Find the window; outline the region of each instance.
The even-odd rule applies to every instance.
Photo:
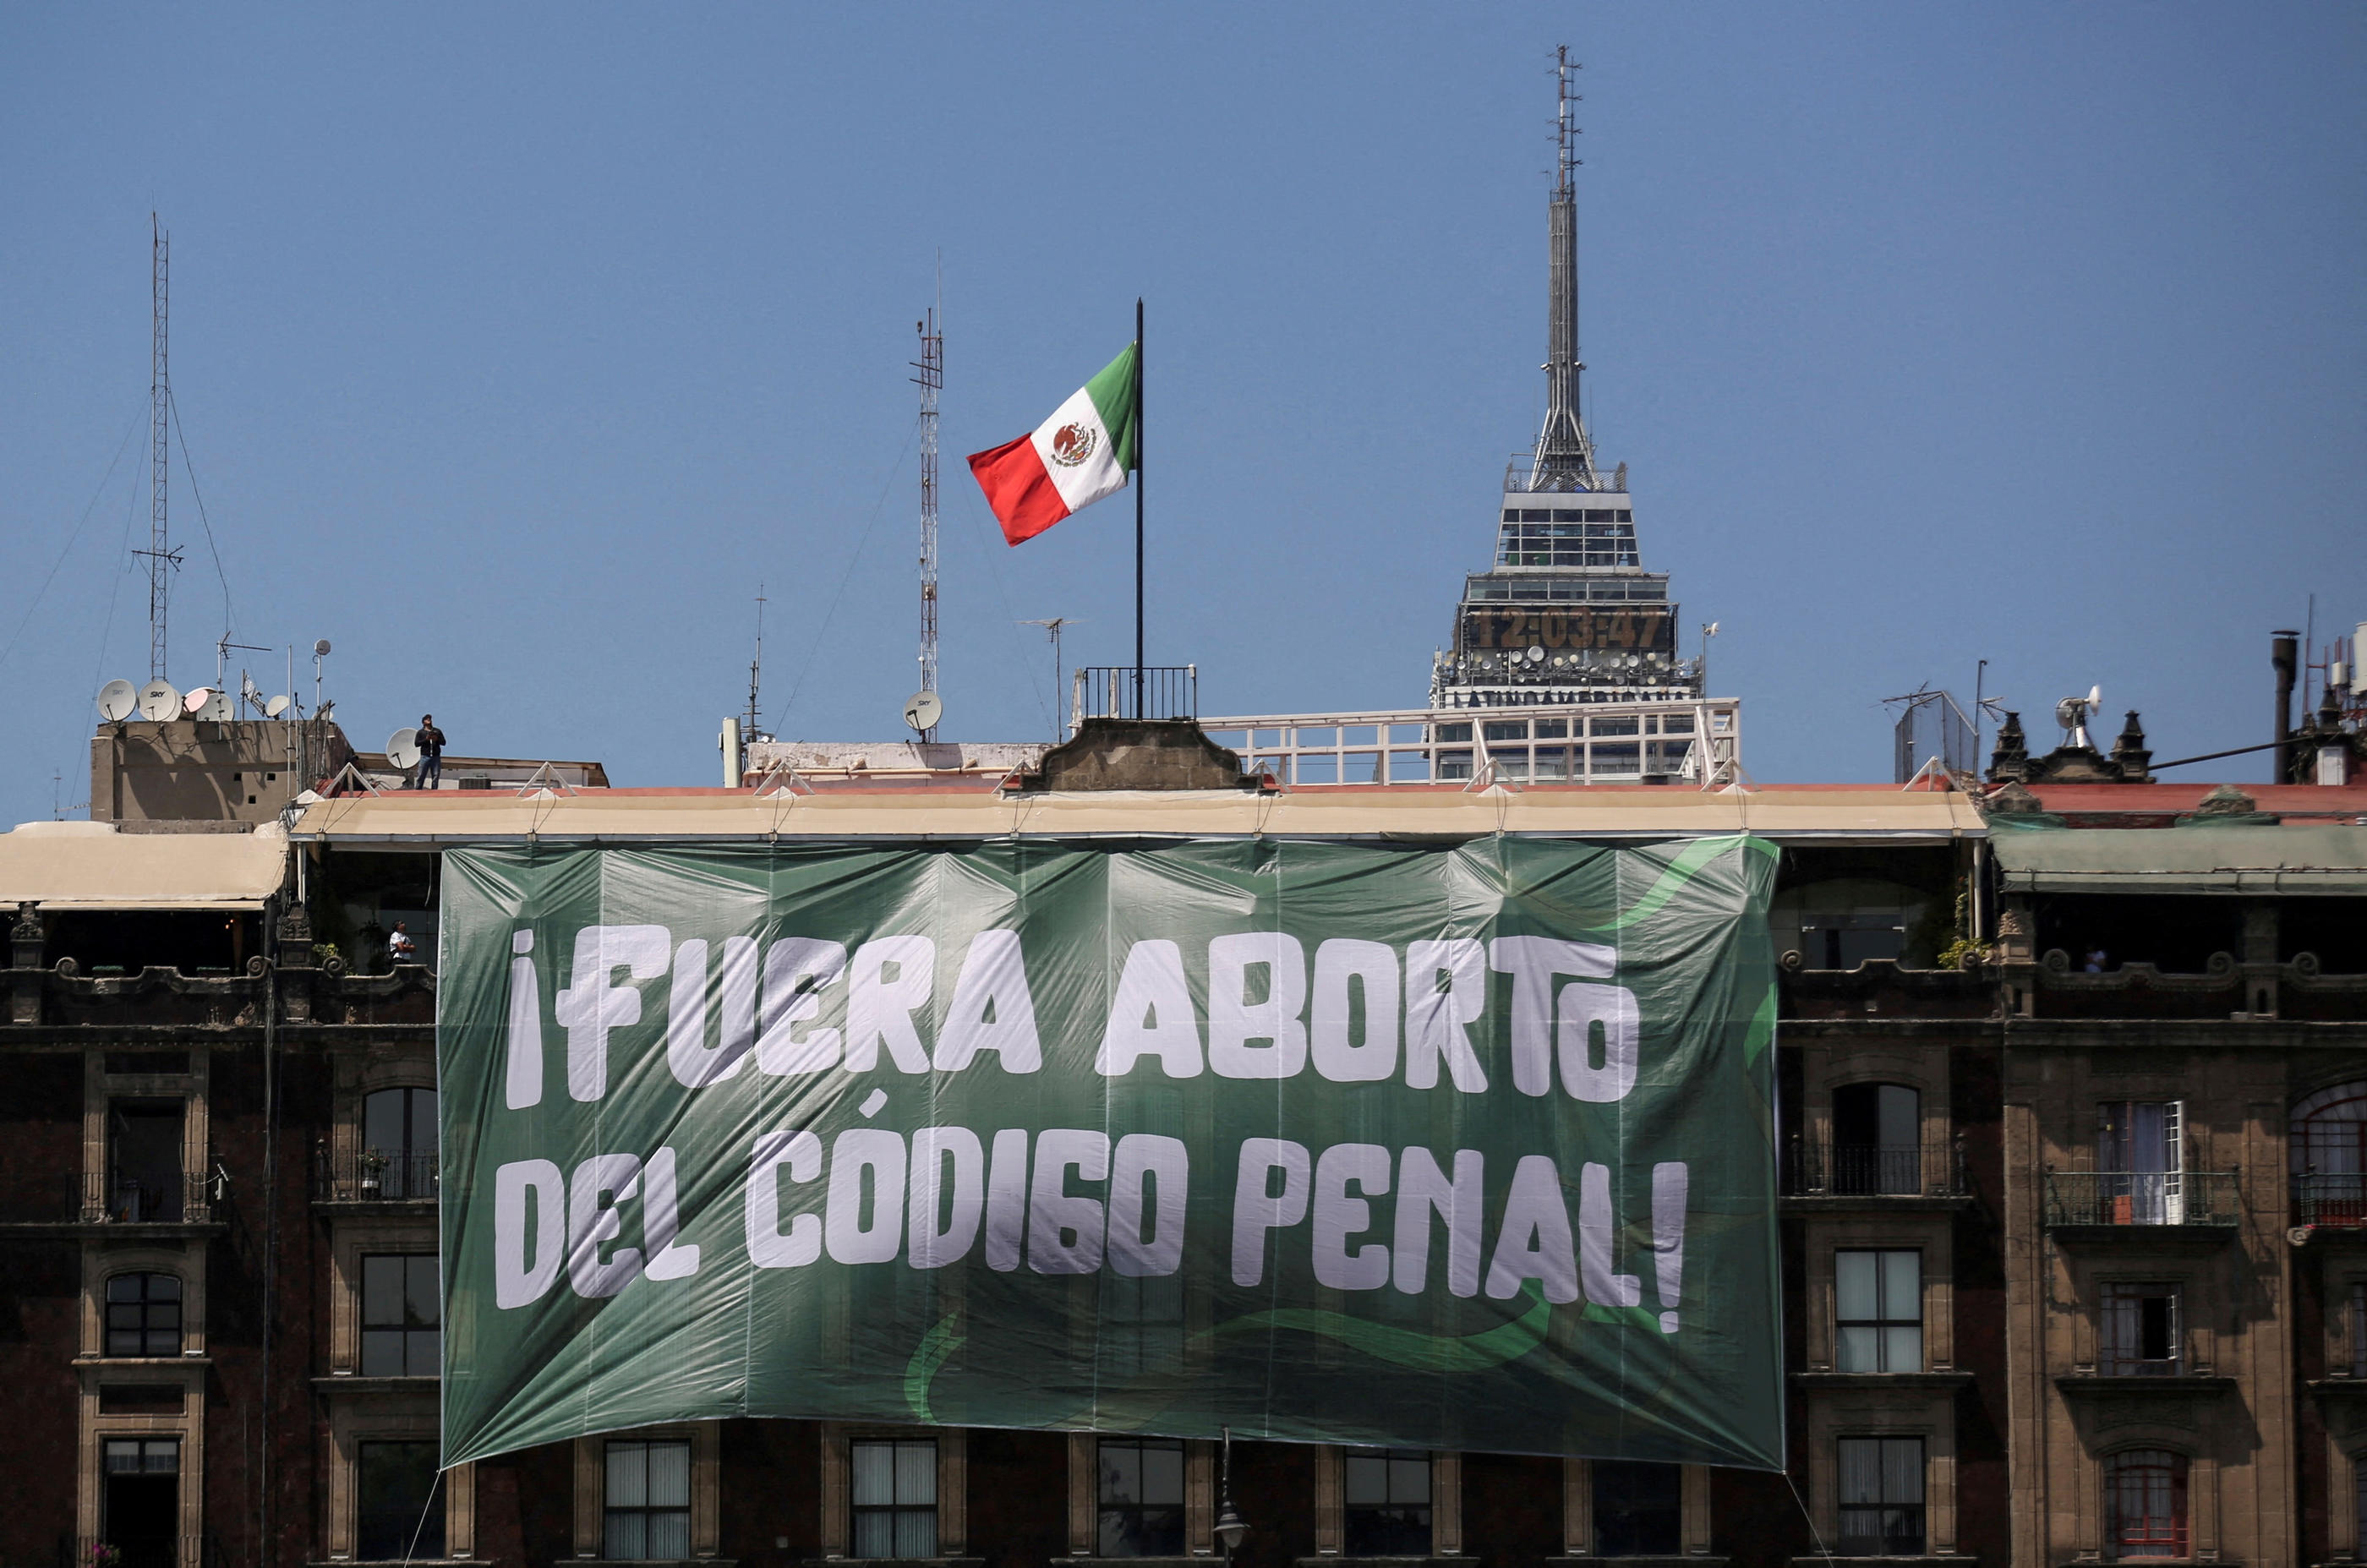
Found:
[[[436,1194],[438,1137],[436,1092],[433,1089],[405,1088],[373,1092],[365,1099],[362,1132],[364,1179],[379,1183],[375,1196],[389,1200],[434,1198]]]
[[[441,1478],[436,1467],[437,1445],[428,1441],[367,1441],[357,1446],[357,1555],[361,1561],[382,1562],[443,1557],[446,1539]]]
[[[1591,1463],[1592,1516],[1594,1533],[1593,1556],[1675,1556],[1682,1551],[1682,1468],[1674,1464],[1598,1461]]]
[[[165,1273],[131,1273],[114,1276],[107,1281],[106,1326],[106,1354],[110,1357],[168,1357],[181,1354],[182,1284],[176,1276]]]
[[[2349,1083],[2314,1093],[2295,1107],[2290,1131],[2293,1170],[2304,1224],[2355,1228],[2367,1224],[2367,1084]]]
[[[859,1558],[920,1559],[937,1555],[937,1445],[934,1439],[858,1440],[852,1444],[853,1555]]]
[[[2183,1223],[2182,1146],[2182,1102],[2105,1102],[2100,1106],[2097,1166],[2102,1224],[2178,1224]]]
[[[109,1105],[109,1140],[106,1203],[110,1219],[128,1223],[176,1223],[183,1214],[183,1101],[168,1100],[115,1100]]]
[[[107,1539],[121,1554],[121,1568],[172,1568],[176,1562],[179,1532],[178,1504],[179,1444],[175,1438],[105,1438],[102,1450],[103,1472],[102,1526]]]
[[[1106,1557],[1180,1557],[1184,1555],[1184,1450],[1181,1440],[1102,1440],[1098,1444],[1098,1554]]]
[[[2367,1283],[2354,1283],[2350,1289],[2350,1372],[2353,1377],[2367,1378]]]
[[[2116,1455],[2107,1461],[2105,1479],[2106,1551],[2112,1557],[2185,1557],[2188,1551],[2186,1458],[2162,1450],[2137,1450]]]
[[[440,1309],[437,1258],[432,1255],[374,1255],[362,1257],[361,1325],[361,1375],[373,1377],[436,1376],[440,1371]]]
[[[690,1444],[684,1440],[612,1440],[606,1444],[606,1485],[603,1553],[610,1560],[680,1560],[689,1558]]]
[[[2175,1375],[2182,1370],[2180,1294],[2177,1285],[2155,1283],[2114,1283],[2105,1286],[2099,1357],[2099,1372],[2108,1376]]]
[[[1344,1552],[1351,1556],[1428,1556],[1432,1551],[1432,1502],[1430,1457],[1425,1451],[1357,1447],[1347,1450],[1343,1459]]]
[[[1857,1084],[1836,1089],[1833,1098],[1834,1190],[1840,1193],[1915,1195],[1923,1191],[1920,1153],[1920,1095],[1915,1089],[1893,1084]],[[1841,967],[1839,956],[1828,966]]]
[[[1845,1555],[1920,1556],[1925,1549],[1923,1440],[1920,1438],[1845,1438],[1839,1440],[1839,1551]]]
[[[1924,1369],[1921,1318],[1920,1253],[1914,1250],[1845,1250],[1835,1253],[1837,1342],[1837,1370],[1845,1372],[1921,1372]]]

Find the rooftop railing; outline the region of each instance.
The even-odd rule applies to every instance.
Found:
[[[1072,674],[1071,733],[1086,717],[1161,720],[1191,719],[1196,717],[1196,664],[1178,667],[1079,667]]]

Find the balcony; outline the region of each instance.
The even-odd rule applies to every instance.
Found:
[[[2292,1178],[2293,1224],[2304,1229],[2367,1233],[2367,1173],[2337,1173],[2305,1172]]]
[[[212,1182],[202,1174],[184,1173],[176,1177],[134,1177],[119,1173],[17,1169],[0,1179],[0,1228],[35,1228],[45,1232],[143,1231],[152,1228],[218,1227]]]
[[[1836,1144],[1829,1140],[1794,1139],[1785,1153],[1783,1192],[1786,1198],[1830,1202],[1894,1206],[1902,1202],[1936,1200],[1956,1204],[1970,1197],[1961,1141],[1939,1135],[1919,1145],[1887,1145]]]
[[[433,1204],[437,1201],[440,1185],[439,1156],[436,1150],[387,1152],[375,1149],[334,1152],[324,1145],[315,1145],[312,1164],[312,1199],[319,1203],[383,1204]]]
[[[2212,1172],[2049,1172],[2045,1173],[2044,1220],[2050,1230],[2106,1235],[2187,1235],[2191,1238],[2221,1239],[2239,1224],[2241,1210],[2237,1171]]]
[[[1994,975],[1984,970],[1905,968],[1895,959],[1866,959],[1852,969],[1806,968],[1803,954],[1793,950],[1780,959],[1779,993],[1784,1021],[1988,1019],[1998,1014],[1998,987]]]

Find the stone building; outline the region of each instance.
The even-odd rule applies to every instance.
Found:
[[[1790,1476],[1511,1456],[1239,1444],[1229,1483],[1251,1568],[1385,1559],[1498,1563],[1882,1562],[2043,1564],[2138,1558],[2296,1564],[2359,1560],[2367,1415],[2367,787],[2274,786],[2235,796],[2153,782],[2017,784],[1987,799],[1949,789],[1392,786],[1009,793],[999,777],[920,790],[890,773],[766,790],[624,791],[548,784],[403,795],[354,787],[279,818],[176,832],[169,820],[31,825],[0,837],[0,901],[15,912],[0,1071],[0,1381],[7,1393],[0,1556],[7,1568],[67,1568],[107,1542],[129,1568],[439,1562],[782,1567],[821,1560],[1037,1563],[1215,1556],[1220,1457],[1208,1443],[734,1420],[605,1435],[465,1466],[438,1481],[435,923],[442,849],[467,841],[1097,832],[1659,836],[1754,831],[1784,849],[1776,908]]]

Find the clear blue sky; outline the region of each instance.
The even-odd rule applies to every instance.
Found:
[[[1969,688],[1976,660],[2046,737],[2054,699],[2101,682],[2111,713],[2137,705],[2164,757],[2265,738],[2268,637],[2317,594],[2320,636],[2367,615],[2360,471],[2367,402],[2367,12],[2357,6],[1812,6],[8,7],[0,25],[0,821],[81,802],[99,682],[145,674],[144,585],[125,553],[144,536],[149,210],[173,232],[173,379],[241,642],[334,646],[328,688],[365,748],[432,707],[457,751],[602,758],[621,784],[709,782],[719,719],[742,705],[758,581],[770,593],[764,711],[784,736],[894,736],[915,674],[912,324],[945,274],[945,731],[971,739],[1048,732],[1050,660],[1026,617],[1076,615],[1071,660],[1130,656],[1130,503],[1109,502],[1015,551],[1002,545],[959,457],[1026,431],[1121,346],[1148,296],[1152,661],[1197,661],[1208,712],[1416,705],[1464,571],[1486,565],[1501,468],[1540,413],[1552,44],[1585,59],[1584,339],[1598,449],[1631,466],[1646,564],[1672,572],[1686,626],[1720,620],[1712,683],[1746,700],[1746,762],[1761,781],[1886,777],[1886,696],[1928,681]],[[210,680],[225,594],[176,458],[173,676]],[[2257,757],[2203,771],[2261,778]]]

